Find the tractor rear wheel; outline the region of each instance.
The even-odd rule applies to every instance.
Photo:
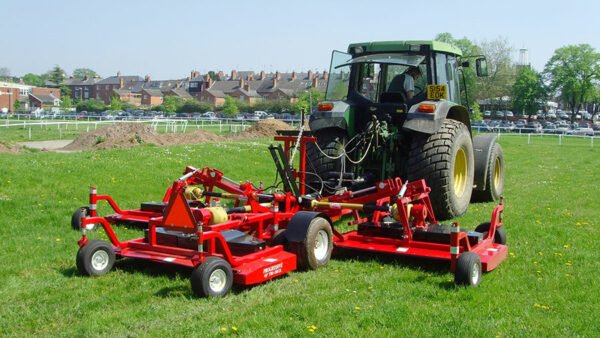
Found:
[[[431,190],[430,196],[433,208],[437,219],[444,220],[457,217],[465,213],[468,207],[473,189],[474,163],[473,146],[470,133],[466,125],[458,121],[446,119],[440,129],[435,133],[430,135],[414,133],[408,160],[408,181],[424,179]]]
[[[331,172],[337,172],[341,171],[341,160],[340,156],[344,150],[344,144],[346,143],[347,137],[343,131],[335,129],[325,129],[318,131],[313,135],[317,137],[317,144],[311,143],[307,144],[306,152],[308,161],[307,171],[314,173],[318,178],[310,174],[307,178],[307,183],[315,191],[321,190],[321,185],[322,181],[327,179],[327,174]]]
[[[98,276],[103,275],[110,271],[114,264],[116,256],[112,246],[107,242],[100,240],[91,240],[78,250],[76,261],[77,270],[82,274],[92,276]]]
[[[458,257],[455,273],[455,284],[459,285],[476,287],[481,283],[482,267],[480,257],[476,254],[472,252],[465,252]]]
[[[230,264],[222,258],[213,256],[207,258],[198,266],[192,271],[191,280],[192,289],[195,295],[201,297],[221,297],[227,294],[230,290],[233,283],[233,272]]]
[[[472,197],[473,201],[480,202],[496,201],[500,198],[504,188],[504,161],[502,148],[500,144],[494,143],[490,151],[490,156],[488,164],[487,163],[488,168],[485,180],[485,185],[483,190],[474,190]]]

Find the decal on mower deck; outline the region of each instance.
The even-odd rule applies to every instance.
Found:
[[[263,277],[266,278],[276,275],[281,273],[283,266],[283,262],[279,263],[270,267],[263,269]]]

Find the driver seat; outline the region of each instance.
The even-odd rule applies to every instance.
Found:
[[[405,103],[407,100],[407,94],[404,89],[404,83],[406,75],[404,72],[403,74],[397,75],[393,78],[388,87],[386,91],[381,93],[380,98],[380,103]]]

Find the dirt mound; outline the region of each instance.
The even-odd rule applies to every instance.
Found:
[[[280,120],[272,119],[267,119],[265,120],[259,120],[256,124],[249,128],[244,132],[239,134],[238,138],[264,137],[273,136],[277,135],[276,130],[293,130],[294,128],[285,122]]]
[[[82,134],[70,144],[64,147],[63,150],[76,151],[80,150],[95,149],[122,148],[130,147],[145,143],[160,145],[164,145],[158,134],[149,126],[137,123],[123,123],[99,128],[96,130]]]
[[[163,134],[159,136],[162,144],[166,145],[187,144],[196,144],[204,142],[216,142],[221,141],[225,138],[211,132],[201,130],[197,130],[192,132],[179,134]]]
[[[0,144],[0,153],[15,153],[13,154],[19,153],[21,152],[21,148],[17,146],[11,146],[1,143]]]
[[[283,121],[272,119],[268,119],[259,121],[247,130],[232,137],[224,137],[208,131],[198,130],[189,133],[171,134],[159,134],[153,130],[150,126],[138,123],[127,123],[117,124],[100,128],[90,132],[82,134],[74,141],[61,149],[65,151],[76,151],[98,149],[121,148],[133,147],[142,144],[152,144],[162,146],[185,144],[196,144],[206,142],[218,142],[227,139],[244,139],[258,137],[268,137],[276,135],[276,130],[294,130],[291,126]]]

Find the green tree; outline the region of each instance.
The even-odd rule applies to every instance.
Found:
[[[471,107],[475,100],[482,98],[477,86],[477,77],[475,71],[470,67],[462,67],[462,75],[459,80],[461,84],[461,100],[464,105]],[[448,32],[438,34],[433,40],[444,42],[452,45],[458,48],[462,51],[463,56],[481,55],[481,48],[465,37],[461,39],[456,39]]]
[[[118,111],[122,110],[122,103],[120,99],[116,96],[114,96],[111,98],[111,102],[109,106],[109,109],[113,111]]]
[[[85,77],[89,78],[93,78],[98,76],[98,74],[94,71],[88,68],[78,68],[73,71],[72,77],[73,75],[73,78],[81,80],[85,78]]]
[[[72,106],[72,102],[71,101],[70,96],[63,96],[61,99],[60,107],[61,107],[63,111],[68,111],[70,110]]]
[[[181,98],[174,96],[168,96],[164,97],[163,102],[160,106],[158,106],[159,110],[163,111],[166,113],[175,113],[181,105],[182,105],[183,101]]]
[[[302,108],[308,114],[312,113],[310,110],[311,106],[314,110],[317,107],[318,103],[324,100],[324,93],[320,91],[315,88],[311,88],[307,91],[302,93],[299,97],[297,102],[295,102],[293,111],[297,114],[301,114]],[[312,105],[311,102],[311,97],[312,99]]]
[[[230,96],[226,95],[225,98],[225,102],[223,106],[223,114],[227,117],[234,117],[239,111],[239,110],[236,99]]]
[[[55,65],[54,68],[47,73],[48,77],[48,80],[52,82],[53,86],[54,87],[58,88],[64,82],[66,75],[65,71],[57,65]]]
[[[102,111],[106,109],[106,105],[101,100],[95,99],[91,99],[87,100],[81,101],[77,103],[76,110],[79,112],[84,111],[93,112],[97,112]]]
[[[19,100],[15,100],[14,104],[13,105],[14,110],[15,112],[19,111],[19,110],[21,106],[21,104]]]
[[[587,100],[591,99],[595,90],[594,83],[600,79],[600,54],[595,51],[595,49],[588,44],[581,44],[577,45],[570,45],[557,49],[554,54],[545,66],[544,74],[548,82],[551,92],[559,96],[561,100],[569,106],[571,110],[571,122],[574,122],[575,114]]]
[[[476,102],[474,102],[472,106],[471,119],[476,121],[480,121],[483,120],[483,116],[481,112],[479,104]]]
[[[44,80],[42,76],[30,73],[23,75],[23,82],[28,85],[36,86],[40,87],[44,86]]]
[[[486,98],[493,99],[511,95],[513,85],[516,79],[517,71],[515,66],[512,61],[511,55],[514,50],[510,45],[507,39],[503,38],[498,38],[491,41],[485,41],[481,43],[481,53],[487,58],[489,76],[477,78],[477,84],[481,98]],[[505,109],[508,107],[499,107]]]
[[[61,96],[63,97],[67,96],[71,96],[72,91],[71,88],[64,84],[61,84],[61,85],[57,87],[59,88],[61,92]]]
[[[531,120],[532,116],[536,114],[541,107],[546,96],[546,90],[541,75],[529,67],[522,67],[519,72],[516,80],[512,88],[513,108],[528,115],[528,119]]]
[[[194,99],[186,99],[178,109],[177,112],[182,112],[203,113],[214,110],[213,109],[213,108],[209,103],[205,102],[201,102]]]
[[[5,67],[0,67],[0,80],[3,81],[11,81],[12,77],[11,76],[11,72],[9,68]]]

